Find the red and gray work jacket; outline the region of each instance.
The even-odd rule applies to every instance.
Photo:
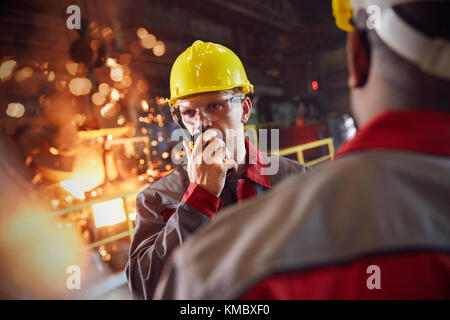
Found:
[[[285,177],[306,169],[301,164],[295,161],[273,155],[269,157],[261,153],[246,139],[246,149],[248,155],[255,157],[254,161],[249,161],[243,174],[228,177],[220,197],[216,197],[203,188],[190,182],[186,170],[181,166],[168,175],[154,183],[138,195],[136,202],[137,215],[136,226],[130,249],[129,261],[126,270],[129,286],[134,299],[152,299],[155,288],[159,280],[164,263],[174,248],[182,244],[195,231],[200,227],[209,223],[222,208],[249,198],[260,195],[278,183]],[[268,168],[270,160],[274,161],[273,157],[277,157],[279,168],[277,173],[273,175],[261,175],[261,168]]]
[[[296,175],[285,180],[260,199],[252,200],[224,211],[209,227],[202,230],[175,252],[155,293],[155,298],[170,299],[426,299],[450,299],[450,113],[424,111],[391,112],[381,114],[366,125],[348,142],[342,147],[335,160],[317,167],[303,175]]]

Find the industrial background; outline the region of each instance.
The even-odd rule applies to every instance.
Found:
[[[172,170],[174,165],[171,161],[174,144],[169,137],[174,127],[165,98],[169,96],[169,78],[171,66],[177,56],[196,40],[210,41],[227,46],[241,58],[250,81],[255,87],[252,115],[247,129],[280,129],[280,153],[310,165],[331,159],[334,151],[355,132],[348,94],[345,47],[345,34],[335,27],[329,1],[261,0],[136,0],[130,1],[108,0],[83,1],[49,0],[45,1],[3,0],[0,4],[0,138],[1,175],[0,260],[7,261],[0,269],[5,281],[0,290],[1,297],[130,299],[123,271],[126,263],[130,238],[133,231],[135,214],[134,201],[138,192]],[[70,30],[66,27],[67,9],[72,4],[81,8],[81,30]],[[81,289],[67,290],[71,271],[66,266],[80,266]]]

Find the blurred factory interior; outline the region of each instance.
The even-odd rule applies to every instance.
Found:
[[[0,259],[6,262],[0,271],[6,280],[0,289],[0,297],[35,298],[130,299],[124,271],[135,217],[134,201],[137,193],[173,169],[171,132],[175,127],[165,100],[169,95],[169,75],[174,59],[197,39],[226,45],[241,58],[249,79],[255,86],[252,114],[247,129],[280,129],[280,153],[310,165],[329,159],[340,145],[355,133],[356,128],[351,115],[348,91],[344,33],[335,28],[329,1],[261,0],[142,0],[130,1],[108,0],[83,1],[51,0],[5,0],[0,3],[0,91],[1,230]],[[66,285],[67,274],[66,265],[82,265],[81,290],[74,290],[67,294]],[[69,5],[78,5],[81,10],[81,30],[69,30],[66,26]],[[29,213],[32,224],[20,222],[25,211]],[[41,224],[41,232],[34,231]]]

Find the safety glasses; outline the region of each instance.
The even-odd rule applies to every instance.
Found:
[[[197,118],[201,114],[206,118],[212,121],[216,121],[225,117],[231,112],[233,103],[244,99],[244,95],[221,94],[213,93],[215,94],[200,95],[178,100],[174,105],[174,107],[179,109],[182,121],[187,124],[193,125],[198,121]]]

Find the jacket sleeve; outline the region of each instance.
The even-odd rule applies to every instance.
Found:
[[[174,248],[181,244],[196,230],[207,223],[223,206],[222,201],[198,185],[191,183],[178,206],[174,210],[174,212],[166,222],[163,215],[167,210],[161,198],[163,195],[150,188],[139,194],[136,200],[137,215],[136,220],[136,227],[130,249],[130,255],[126,270],[129,286],[134,299],[152,299],[165,262]]]

